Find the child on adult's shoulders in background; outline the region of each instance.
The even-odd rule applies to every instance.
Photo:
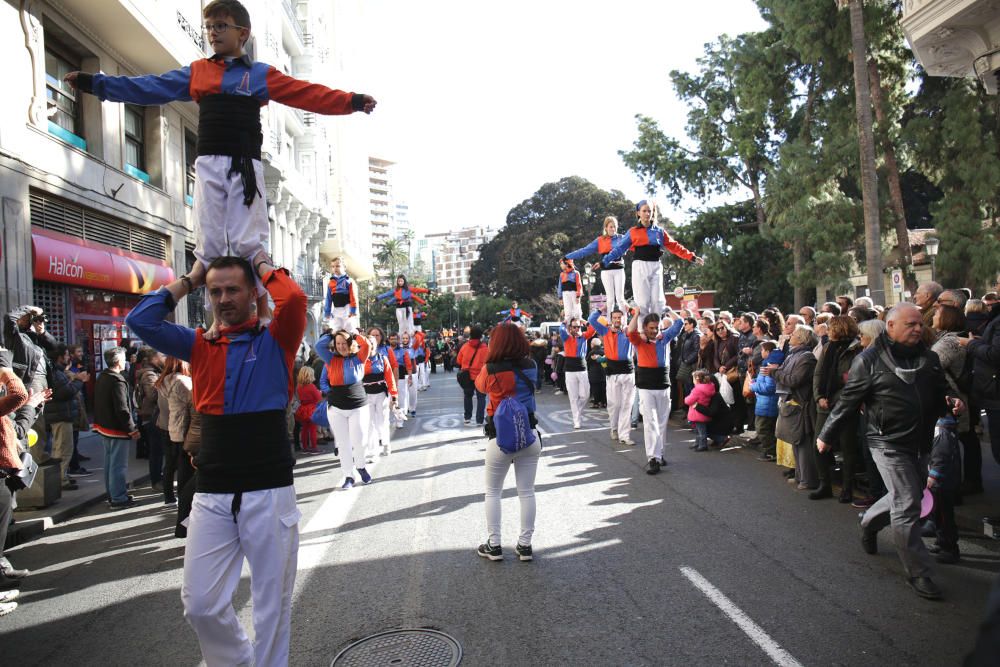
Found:
[[[699,404],[707,409],[717,390],[708,371],[699,368],[693,374],[694,387],[685,399],[685,404],[689,406],[688,415],[688,420],[694,425],[696,433],[695,450],[700,452],[707,451],[708,426],[712,418],[696,409]]]
[[[778,398],[774,379],[769,375],[759,373],[751,382],[751,389],[755,395],[755,428],[757,435],[761,442],[761,454],[758,458],[763,461],[774,461],[776,453],[776,440],[775,431],[778,412]],[[767,364],[781,364],[784,359],[784,354],[773,341],[765,341],[760,344],[761,363],[762,367]]]
[[[346,267],[341,257],[335,257],[330,261],[331,274],[327,287],[323,313],[325,323],[334,331],[344,330],[353,333],[357,330],[358,316],[358,307],[357,288],[355,283],[346,272]]]

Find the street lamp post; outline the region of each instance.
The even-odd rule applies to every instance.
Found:
[[[936,281],[935,272],[936,274],[936,257],[938,253],[940,242],[940,240],[934,237],[929,237],[924,240],[924,246],[926,254],[931,260],[931,282]]]
[[[456,330],[461,330],[460,321],[460,309],[457,299],[453,307],[455,311],[456,317]]]

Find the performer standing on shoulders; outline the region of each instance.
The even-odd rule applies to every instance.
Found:
[[[512,322],[524,327],[524,323],[522,320],[530,321],[533,317],[531,313],[521,310],[517,301],[513,301],[510,309],[498,312],[497,315],[504,316],[500,323]]]
[[[399,334],[412,334],[414,330],[412,303],[416,302],[422,305],[426,305],[426,301],[416,295],[429,293],[428,288],[410,287],[404,274],[397,275],[395,289],[386,292],[375,297],[381,301],[392,302],[395,306]]]
[[[592,270],[600,272],[600,277],[607,297],[605,314],[612,312],[615,308],[624,309],[628,307],[625,301],[625,275],[623,258],[609,262],[605,268],[600,261],[593,263]],[[618,220],[613,216],[606,216],[603,225],[603,233],[592,242],[583,248],[568,253],[565,257],[575,261],[582,260],[591,255],[598,253],[604,258],[611,252],[615,244],[622,239],[623,235],[617,233],[618,229]]]
[[[347,275],[343,261],[340,257],[336,257],[331,260],[331,276],[328,283],[324,309],[324,318],[328,320],[327,325],[334,331],[345,330],[353,333],[357,328],[358,305],[357,288],[353,280]]]
[[[639,309],[639,315],[643,317],[651,313],[662,314],[666,305],[663,284],[663,268],[660,259],[665,248],[678,257],[703,266],[704,260],[670,237],[666,230],[656,224],[651,206],[646,200],[641,200],[636,207],[638,223],[622,236],[612,249],[602,260],[602,265],[606,268],[619,259],[630,249],[634,250],[634,258],[632,264],[632,285],[633,297]]]
[[[582,282],[579,272],[575,270],[573,260],[560,259],[561,272],[557,288],[557,295],[562,299],[564,307],[564,322],[574,318],[582,317],[581,303],[582,289]]]

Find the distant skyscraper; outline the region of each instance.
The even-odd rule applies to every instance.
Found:
[[[479,257],[480,248],[496,236],[498,230],[476,226],[465,228],[447,233],[440,249],[434,256],[435,276],[438,291],[454,293],[459,299],[474,296],[470,284],[470,274],[472,265]]]
[[[377,254],[386,241],[393,237],[392,232],[393,209],[391,168],[395,163],[386,159],[369,156],[369,217],[372,257]]]

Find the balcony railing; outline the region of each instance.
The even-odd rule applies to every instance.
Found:
[[[291,24],[300,41],[305,45],[305,37],[303,29],[290,0],[282,0],[282,4]]]
[[[308,299],[315,301],[320,301],[324,299],[324,278],[317,276],[316,277],[304,276],[296,274],[292,276],[298,285],[302,288]]]
[[[178,25],[190,38],[200,50],[203,54],[206,48],[205,39],[200,29],[192,25],[180,11],[176,11],[176,16]]]

